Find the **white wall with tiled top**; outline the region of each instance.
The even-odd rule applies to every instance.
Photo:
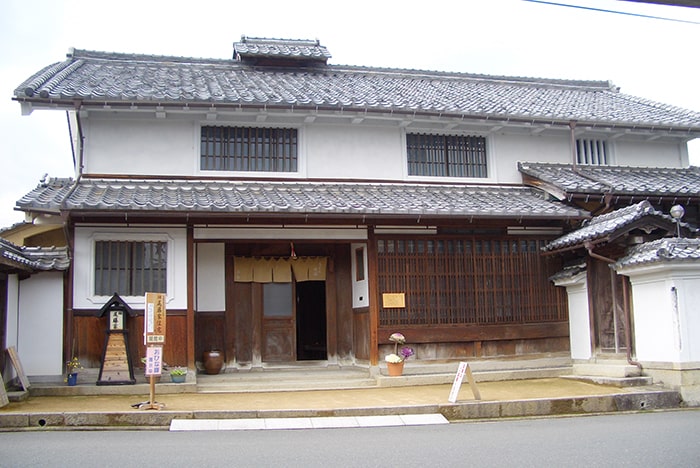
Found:
[[[620,268],[617,273],[629,276],[632,288],[632,303],[636,358],[640,361],[676,363],[700,363],[700,316],[697,312],[697,306],[700,302],[700,268],[696,263],[668,263]]]

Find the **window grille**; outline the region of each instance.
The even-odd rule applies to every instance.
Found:
[[[408,175],[455,177],[484,178],[488,177],[486,149],[486,138],[477,136],[458,136],[423,134],[407,134]]]
[[[603,140],[576,139],[576,155],[578,164],[593,165],[608,165],[609,163],[607,142]]]
[[[379,293],[406,292],[406,307],[399,309],[380,309],[380,326],[409,325],[458,325],[517,324],[562,321],[568,318],[565,292],[551,284],[548,278],[561,267],[553,258],[540,256],[540,248],[545,244],[545,240],[489,239],[399,239],[382,238],[378,240]]]
[[[95,295],[106,296],[116,293],[125,296],[140,296],[148,292],[166,293],[167,253],[167,242],[96,241],[95,246]]]
[[[201,170],[237,171],[284,172],[297,172],[297,130],[286,128],[226,127],[204,126],[201,130]]]

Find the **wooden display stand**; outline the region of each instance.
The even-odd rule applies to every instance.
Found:
[[[133,368],[130,356],[128,352],[128,332],[125,325],[126,315],[133,316],[134,312],[116,293],[98,312],[99,318],[108,313],[108,324],[99,377],[96,385],[132,385],[136,383],[133,373]]]

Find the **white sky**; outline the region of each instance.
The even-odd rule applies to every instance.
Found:
[[[289,0],[234,1],[230,0],[137,0],[104,1],[88,0],[0,0],[0,153],[2,172],[0,187],[0,229],[22,220],[22,213],[13,210],[17,200],[34,188],[45,173],[52,177],[73,177],[71,152],[64,111],[36,111],[29,116],[21,116],[19,104],[11,100],[15,87],[45,65],[64,60],[69,47],[92,50],[215,58],[231,58],[232,44],[243,36],[306,39],[319,39],[333,56],[329,63],[551,78],[610,80],[623,92],[694,110],[700,110],[699,65],[700,24],[690,24],[539,4],[517,0],[433,0],[429,1],[357,0],[348,2]],[[700,9],[640,4],[613,0],[557,0],[566,3],[700,22]],[[691,164],[700,165],[700,139],[691,143]]]

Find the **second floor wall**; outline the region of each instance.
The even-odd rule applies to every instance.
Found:
[[[571,163],[573,157],[579,157],[579,163],[651,167],[686,167],[688,163],[687,144],[682,140],[677,140],[581,130],[576,130],[574,137],[577,147],[571,149],[571,135],[568,129],[534,129],[488,125],[452,125],[448,122],[386,120],[319,119],[300,116],[280,116],[262,121],[254,116],[208,118],[203,114],[176,114],[161,118],[139,114],[119,114],[93,111],[80,117],[84,141],[83,173],[108,177],[117,175],[140,176],[250,178],[329,179],[467,183],[521,183],[521,177],[517,169],[517,161]],[[207,128],[235,127],[245,129],[291,129],[294,133],[294,165],[284,170],[247,170],[207,169],[202,162],[202,127]],[[435,165],[435,147],[443,144],[447,145],[483,144],[482,150],[466,149],[461,157],[466,158],[465,167],[474,165],[477,159],[482,158],[483,169],[446,176],[442,173],[428,173]],[[408,140],[417,135],[429,135],[419,143],[430,147],[417,150],[422,162],[409,167],[409,146],[418,144]],[[446,140],[458,136],[457,143]]]

